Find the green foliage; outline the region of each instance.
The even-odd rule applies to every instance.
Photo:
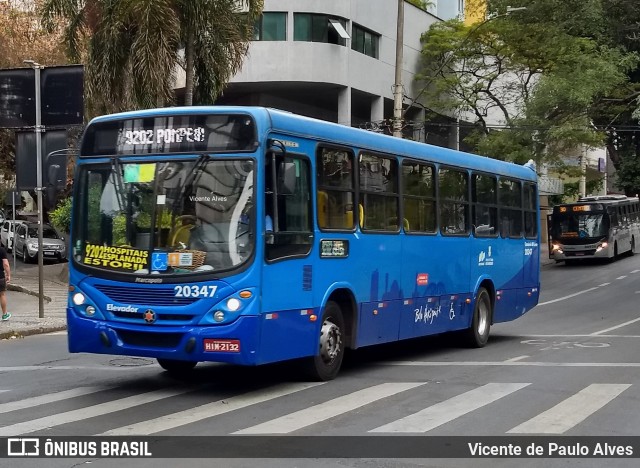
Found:
[[[628,194],[633,195],[640,193],[640,158],[636,155],[631,156],[631,155],[622,159],[619,169],[616,174],[617,178],[617,185]]]
[[[548,198],[551,206],[563,203],[569,203],[575,201],[580,197],[579,184],[579,180],[574,182],[564,182],[564,194],[551,197]],[[593,180],[587,180],[586,185],[586,191],[587,195],[599,192],[603,188],[604,178],[601,178]]]
[[[63,232],[68,233],[70,232],[71,224],[72,202],[72,198],[70,197],[59,202],[55,209],[49,212],[49,218],[53,226],[57,229]]]
[[[626,84],[629,72],[638,65],[638,56],[625,50],[609,39],[601,0],[527,0],[519,2],[518,6],[526,6],[526,10],[507,12],[512,0],[489,0],[488,5],[488,20],[469,26],[456,19],[435,24],[423,35],[422,68],[419,78],[425,88],[423,100],[429,108],[447,115],[473,115],[479,129],[466,142],[472,144],[476,151],[492,156],[521,163],[533,158],[538,164],[560,164],[562,156],[570,149],[580,145],[601,146],[606,136],[592,126],[592,110],[607,96]],[[495,132],[495,120],[503,123]]]
[[[433,5],[433,2],[429,0],[407,0],[409,4],[410,3],[419,8],[426,11],[429,7]]]
[[[190,105],[194,89],[203,104],[213,102],[233,75],[240,69],[253,33],[253,26],[263,7],[263,0],[132,0],[128,1],[96,0],[85,2],[74,0],[43,0],[40,11],[43,23],[52,31],[62,27],[69,56],[85,63],[86,87],[89,114],[97,114],[129,109],[162,106],[173,102],[176,65],[181,65],[186,70],[186,103]]]

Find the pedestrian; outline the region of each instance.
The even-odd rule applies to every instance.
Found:
[[[1,320],[4,321],[8,320],[11,316],[11,314],[7,312],[7,302],[5,293],[7,289],[7,283],[9,283],[11,279],[10,264],[5,249],[0,245],[0,259],[2,263],[2,267],[0,270],[0,304],[2,311],[2,315]]]

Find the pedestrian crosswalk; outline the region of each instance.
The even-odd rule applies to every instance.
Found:
[[[49,435],[56,435],[56,427],[79,425],[91,419],[92,435],[120,436],[124,435],[175,434],[182,428],[199,423],[198,433],[252,435],[321,433],[332,429],[332,421],[349,422],[349,427],[358,427],[351,435],[380,434],[437,434],[450,423],[464,426],[482,411],[495,419],[489,426],[500,428],[496,434],[563,434],[576,430],[587,421],[608,420],[606,416],[607,406],[623,395],[636,401],[640,394],[636,385],[621,383],[605,383],[577,384],[560,392],[545,392],[545,385],[528,382],[492,382],[452,387],[452,396],[447,396],[440,385],[437,391],[430,391],[436,386],[427,382],[378,382],[368,385],[336,387],[334,383],[313,383],[289,382],[260,387],[230,395],[211,384],[191,385],[177,385],[131,394],[131,389],[115,387],[81,387],[10,401],[7,392],[0,397],[0,413],[7,416],[0,419],[0,436],[36,435],[44,431]],[[220,424],[218,419],[244,411],[250,412],[235,418],[236,425]],[[521,420],[515,426],[513,417],[500,418],[513,413]],[[595,424],[605,433],[609,428]],[[136,421],[122,426],[117,425],[125,421]],[[41,413],[35,407],[48,409]],[[172,412],[165,408],[181,408]],[[154,413],[154,405],[161,409]]]

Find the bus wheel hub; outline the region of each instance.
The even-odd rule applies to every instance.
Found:
[[[340,352],[342,344],[342,338],[340,328],[329,320],[325,320],[322,326],[320,341],[320,354],[324,362],[330,362],[338,356]]]

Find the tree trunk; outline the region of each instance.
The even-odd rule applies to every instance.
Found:
[[[195,72],[194,67],[194,48],[195,50],[193,31],[189,29],[185,46],[185,99],[184,106],[193,106],[194,77]]]

